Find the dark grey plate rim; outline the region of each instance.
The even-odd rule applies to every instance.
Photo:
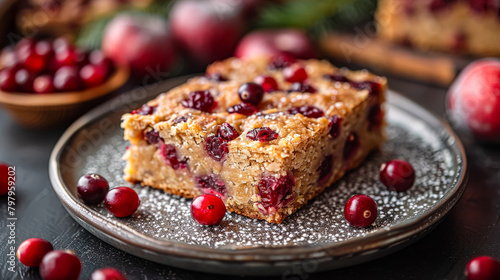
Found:
[[[410,100],[393,91],[389,90],[388,95],[390,104],[417,115],[428,124],[439,125],[452,141],[448,146],[457,150],[457,154],[461,159],[459,172],[455,176],[455,184],[438,203],[423,213],[382,231],[375,232],[367,236],[355,238],[335,244],[331,243],[272,248],[263,247],[230,249],[226,248],[216,249],[198,245],[194,245],[172,240],[159,240],[107,220],[73,197],[63,181],[59,163],[65,147],[79,131],[89,124],[112,112],[109,108],[121,108],[134,100],[131,92],[124,94],[97,107],[75,121],[63,134],[55,146],[51,154],[49,164],[49,174],[53,188],[64,207],[77,221],[99,238],[105,237],[113,241],[129,245],[146,253],[156,255],[167,255],[204,260],[240,262],[275,262],[325,258],[343,259],[358,255],[370,254],[381,249],[397,246],[425,232],[443,218],[457,202],[465,190],[468,170],[466,156],[464,148],[458,137],[447,123]],[[165,86],[171,88],[185,81],[192,75],[175,78],[165,81]],[[143,96],[139,99],[151,98],[157,94],[150,93],[147,97]],[[97,235],[93,230],[99,231]]]

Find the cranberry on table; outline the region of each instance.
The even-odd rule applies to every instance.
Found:
[[[352,226],[357,227],[367,227],[373,223],[377,216],[377,206],[373,199],[366,195],[355,195],[350,198],[345,205],[344,210],[344,217]]]
[[[242,101],[256,106],[257,105],[261,102],[264,94],[264,91],[262,87],[258,84],[249,82],[250,83],[245,83],[240,86],[238,90],[238,93],[241,100]]]
[[[191,206],[191,213],[194,220],[201,224],[206,225],[213,225],[217,224],[224,218],[226,211],[226,207],[222,199],[214,195],[210,194],[204,194],[193,199]]]
[[[98,174],[85,174],[78,180],[77,187],[77,191],[80,198],[87,204],[99,204],[105,199],[106,195],[109,190],[109,184],[107,180],[102,176]]]
[[[15,77],[16,72],[16,68],[7,68],[0,70],[0,90],[9,92],[16,91],[17,89],[17,85]]]
[[[105,268],[94,271],[92,274],[90,280],[126,280],[125,276],[122,274],[117,270],[113,268]]]
[[[81,89],[81,80],[79,74],[79,69],[74,66],[64,66],[55,72],[54,79],[53,83],[56,90],[63,92],[74,91]]]
[[[117,217],[126,217],[131,215],[136,212],[140,204],[140,200],[136,192],[132,189],[128,187],[117,187],[108,192],[105,197],[105,206],[111,213]]]
[[[465,275],[467,278],[467,280],[496,280],[500,279],[500,262],[491,257],[487,256],[479,256],[469,261],[466,267],[465,271]]]
[[[33,83],[33,89],[35,93],[42,93],[40,94],[46,93],[50,93],[55,92],[55,88],[53,82],[53,77],[50,75],[43,75],[36,77]]]
[[[308,78],[307,72],[306,71],[302,66],[294,65],[289,67],[288,67],[283,70],[283,75],[286,81],[292,83],[298,82],[302,82]]]
[[[32,267],[38,267],[44,256],[49,252],[53,250],[51,243],[44,239],[38,238],[30,238],[21,243],[18,248],[16,255],[20,262],[27,266]]]
[[[4,195],[8,193],[9,189],[9,167],[11,167],[7,164],[3,163],[0,162],[0,195]]]
[[[382,183],[386,186],[388,190],[393,191],[405,191],[412,187],[415,181],[415,172],[411,164],[403,160],[391,160],[381,165],[379,176]]]
[[[78,280],[82,268],[81,263],[77,256],[72,251],[66,250],[59,250],[55,251],[52,251],[46,254],[43,258],[41,262],[39,271],[41,276],[43,280]]]

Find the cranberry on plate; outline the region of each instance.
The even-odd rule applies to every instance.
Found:
[[[52,251],[46,254],[43,258],[41,262],[39,271],[41,276],[43,280],[78,280],[81,270],[82,266],[80,261],[76,255],[72,251],[66,250],[58,250],[56,251]]]
[[[99,204],[104,200],[106,195],[109,190],[109,183],[105,178],[98,174],[86,174],[81,177],[78,181],[77,186],[77,191],[80,198],[87,204]]]
[[[415,172],[411,164],[403,160],[391,160],[381,165],[380,172],[379,176],[382,183],[386,186],[388,190],[402,192],[400,191],[405,191],[412,187],[415,181]]]
[[[221,198],[211,194],[204,194],[193,199],[191,206],[191,213],[194,220],[203,225],[214,225],[219,223],[223,219],[225,215],[226,209],[225,205]]]
[[[32,267],[38,267],[44,256],[49,252],[53,250],[51,243],[44,239],[38,238],[30,238],[21,243],[18,248],[16,255],[20,262],[27,266]]]
[[[138,208],[140,204],[140,200],[136,192],[132,189],[128,187],[116,187],[107,193],[105,199],[105,205],[108,210],[117,217],[126,217],[132,215]]]
[[[346,219],[352,226],[357,227],[367,227],[373,223],[377,216],[377,206],[373,199],[366,195],[355,195],[350,198],[345,205],[344,210],[344,215]]]

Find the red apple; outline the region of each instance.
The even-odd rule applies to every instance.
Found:
[[[143,77],[147,75],[153,75],[159,71],[167,71],[172,68],[176,57],[173,40],[169,30],[168,23],[161,17],[132,14],[121,14],[114,18],[107,26],[103,38],[102,47],[104,54],[119,63],[129,63],[133,73],[138,77]]]
[[[468,65],[460,74],[450,88],[448,92],[448,108],[449,114],[453,122],[459,127],[466,127],[478,138],[483,140],[500,141],[500,60],[496,59],[482,59],[474,62]]]
[[[313,44],[309,37],[301,30],[293,29],[280,29],[276,30],[257,30],[246,35],[239,43],[235,52],[235,56],[243,59],[258,56],[263,56],[288,55],[296,58],[303,59],[316,57],[316,52]]]
[[[237,42],[243,31],[243,24],[241,15],[241,6],[224,1],[217,0],[207,1],[185,0],[183,1],[176,1],[171,11],[170,17],[173,34],[178,43],[187,54],[193,62],[202,65],[210,63],[216,60],[227,58],[231,55]]]

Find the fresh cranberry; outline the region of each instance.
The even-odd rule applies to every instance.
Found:
[[[77,191],[80,198],[87,204],[92,205],[101,203],[104,199],[106,195],[109,190],[109,184],[107,180],[102,176],[98,174],[85,174],[78,180],[77,187]]]
[[[204,194],[193,199],[191,206],[191,213],[194,220],[201,224],[206,225],[214,225],[219,223],[225,217],[226,207],[222,199],[214,195],[208,194]]]
[[[344,217],[352,226],[357,227],[367,227],[373,223],[377,216],[377,206],[373,199],[366,195],[355,195],[350,198],[345,205],[344,210]]]
[[[149,144],[155,144],[159,142],[160,140],[159,132],[154,130],[150,130],[150,131],[144,133],[144,138],[147,142]]]
[[[49,252],[53,250],[51,243],[44,239],[38,238],[31,238],[26,240],[20,244],[17,250],[17,257],[21,263],[27,266],[32,267],[38,267],[44,256]]]
[[[342,120],[338,115],[332,115],[334,116],[330,116],[329,119],[330,121],[328,127],[329,125],[330,129],[329,134],[334,138],[338,137],[340,135]]]
[[[487,256],[479,256],[469,261],[466,267],[465,271],[465,275],[467,278],[467,280],[496,280],[500,279],[500,262],[491,257]]]
[[[338,82],[350,82],[350,80],[346,77],[344,75],[336,74],[326,74],[322,76],[324,77],[322,78],[327,79],[331,81]]]
[[[214,73],[212,74],[206,76],[206,77],[211,80],[219,82],[224,82],[229,80],[226,77],[219,73]]]
[[[0,195],[4,195],[8,193],[9,189],[15,182],[15,177],[11,176],[9,176],[9,172],[11,168],[10,165],[3,163],[0,162]],[[13,178],[14,179],[9,179],[9,178]],[[9,186],[9,182],[11,182],[10,184]]]
[[[437,12],[449,7],[450,3],[452,3],[456,1],[454,0],[430,0],[432,1],[428,4],[429,6],[429,10],[433,12]]]
[[[391,160],[381,165],[379,177],[382,183],[386,186],[388,190],[395,191],[405,191],[413,186],[415,179],[415,172],[411,164],[405,161],[401,160]]]
[[[106,194],[105,201],[105,206],[111,213],[117,217],[126,217],[132,215],[138,208],[140,204],[140,200],[136,192],[132,189],[128,187],[116,187],[111,190]]]
[[[299,113],[306,117],[311,118],[319,118],[323,116],[324,116],[324,114],[322,110],[318,108],[313,106],[306,105],[304,106],[299,107],[295,107],[293,108],[288,110],[289,113],[294,115]]]
[[[16,91],[17,90],[16,75],[16,69],[12,68],[6,68],[1,70],[0,71],[0,90],[8,92]]]
[[[124,276],[117,270],[113,268],[105,268],[94,271],[92,274],[90,280],[126,280],[125,276]]]
[[[86,58],[86,54],[72,46],[68,46],[70,47],[59,49],[59,50],[55,52],[55,60],[58,65],[63,66],[75,66],[80,65],[85,62],[88,58]]]
[[[272,175],[264,175],[261,179],[258,184],[258,193],[261,198],[261,203],[268,211],[270,207],[278,208],[286,206],[293,198],[293,189],[295,185],[295,179],[292,173],[289,172],[287,175],[277,178]]]
[[[160,150],[162,155],[163,155],[165,162],[175,170],[178,169],[186,168],[187,166],[186,160],[180,160],[176,149],[174,145],[170,144],[165,144],[162,140]]]
[[[142,107],[137,110],[134,110],[130,113],[132,114],[147,115],[151,115],[155,113],[157,108],[157,106],[150,106],[146,104],[145,103]]]
[[[183,122],[187,122],[188,118],[185,116],[180,116],[176,118],[173,121],[174,124],[178,124]]]
[[[214,174],[213,174],[208,175],[195,177],[195,185],[199,188],[205,193],[211,194],[224,198],[227,196],[227,189],[224,182],[221,179],[221,178]]]
[[[354,156],[358,150],[360,146],[360,141],[358,136],[356,132],[351,132],[347,137],[346,141],[344,145],[343,156],[344,161],[348,160]]]
[[[47,66],[47,62],[52,51],[50,43],[45,41],[41,41],[35,44],[24,45],[19,48],[17,53],[19,61],[23,64],[25,68],[34,73],[42,71]]]
[[[44,256],[41,262],[39,271],[41,276],[43,280],[78,280],[82,268],[81,263],[77,256],[72,251],[66,250],[56,250],[48,253]]]
[[[272,57],[270,63],[269,61],[268,68],[271,70],[276,70],[291,66],[292,64],[296,62],[296,59],[290,56],[286,55],[277,55],[273,57]]]
[[[50,75],[43,75],[36,77],[33,83],[33,89],[35,93],[41,93],[39,94],[47,93],[51,93],[55,92],[55,88],[53,82],[53,77]]]
[[[377,83],[372,81],[367,81],[357,82],[351,81],[350,84],[353,87],[359,90],[368,89],[369,91],[369,95],[372,96],[377,96],[379,95],[381,86]]]
[[[294,65],[296,66],[291,66],[284,69],[283,71],[283,75],[286,81],[292,83],[298,82],[302,82],[308,78],[308,76],[306,71],[302,66]]]
[[[236,113],[241,114],[247,116],[249,116],[259,112],[259,109],[255,106],[251,104],[247,103],[242,103],[229,107],[227,110],[228,113]]]
[[[251,139],[252,140],[257,141],[257,140],[263,143],[266,142],[271,141],[278,138],[279,134],[275,131],[268,127],[263,127],[259,128],[251,129],[251,130],[247,132],[247,137]]]
[[[378,104],[371,106],[368,113],[368,119],[369,127],[370,129],[374,129],[378,128],[382,124],[383,118],[383,113],[379,104]]]
[[[0,60],[0,64],[3,68],[18,67],[20,62],[19,62],[14,51],[11,47],[6,47],[1,51]]]
[[[16,56],[19,56],[21,52],[22,52],[26,49],[32,49],[35,45],[36,43],[34,39],[32,38],[23,38],[16,44],[15,49]]]
[[[217,133],[217,135],[229,141],[236,139],[239,135],[235,128],[228,123],[224,123],[218,128]]]
[[[100,50],[95,50],[91,52],[90,53],[88,59],[90,64],[101,67],[107,75],[113,67],[113,64],[110,58],[106,57]]]
[[[472,10],[478,13],[481,13],[486,12],[491,10],[494,11],[500,12],[500,11],[498,11],[498,2],[494,0],[469,0],[468,3]]]
[[[467,48],[467,41],[468,41],[466,33],[460,32],[456,34],[455,34],[452,39],[451,41],[450,48],[455,51],[460,52],[465,51]]]
[[[253,83],[244,83],[239,87],[238,92],[240,98],[244,103],[248,103],[256,106],[260,103],[262,99],[264,94],[264,90],[263,89],[259,84]]]
[[[63,66],[56,71],[54,77],[54,86],[56,90],[63,92],[75,91],[81,89],[81,81],[78,68],[74,66]]]
[[[81,80],[85,83],[86,87],[90,88],[93,87],[100,85],[104,82],[107,75],[106,70],[104,67],[91,64],[87,64],[81,68],[79,73]]]
[[[292,83],[289,90],[288,91],[289,93],[293,92],[310,93],[316,93],[317,91],[314,87],[306,83],[300,82],[294,82],[296,83]]]
[[[33,87],[34,75],[26,69],[19,69],[15,74],[15,82],[16,80],[17,87],[20,91],[28,93],[32,93],[33,91]]]
[[[212,96],[210,92],[211,91],[194,91],[190,93],[186,99],[182,101],[182,105],[187,108],[191,108],[210,113],[216,106],[216,103]]]
[[[323,185],[327,183],[331,177],[332,173],[333,163],[333,155],[328,155],[330,156],[326,156],[324,160],[322,161],[320,166],[317,171],[319,175],[318,178],[318,183],[319,185]]]
[[[259,84],[263,88],[264,92],[271,92],[275,91],[279,89],[277,82],[272,76],[266,75],[258,75],[254,80],[255,83]]]
[[[63,37],[59,37],[54,40],[52,44],[53,48],[53,49],[56,53],[64,51],[66,49],[70,48],[71,45],[67,39]]]
[[[217,161],[222,161],[224,157],[229,151],[228,141],[225,139],[221,137],[217,136],[211,136],[206,138],[205,142],[205,146],[204,146],[206,151],[210,157]]]

